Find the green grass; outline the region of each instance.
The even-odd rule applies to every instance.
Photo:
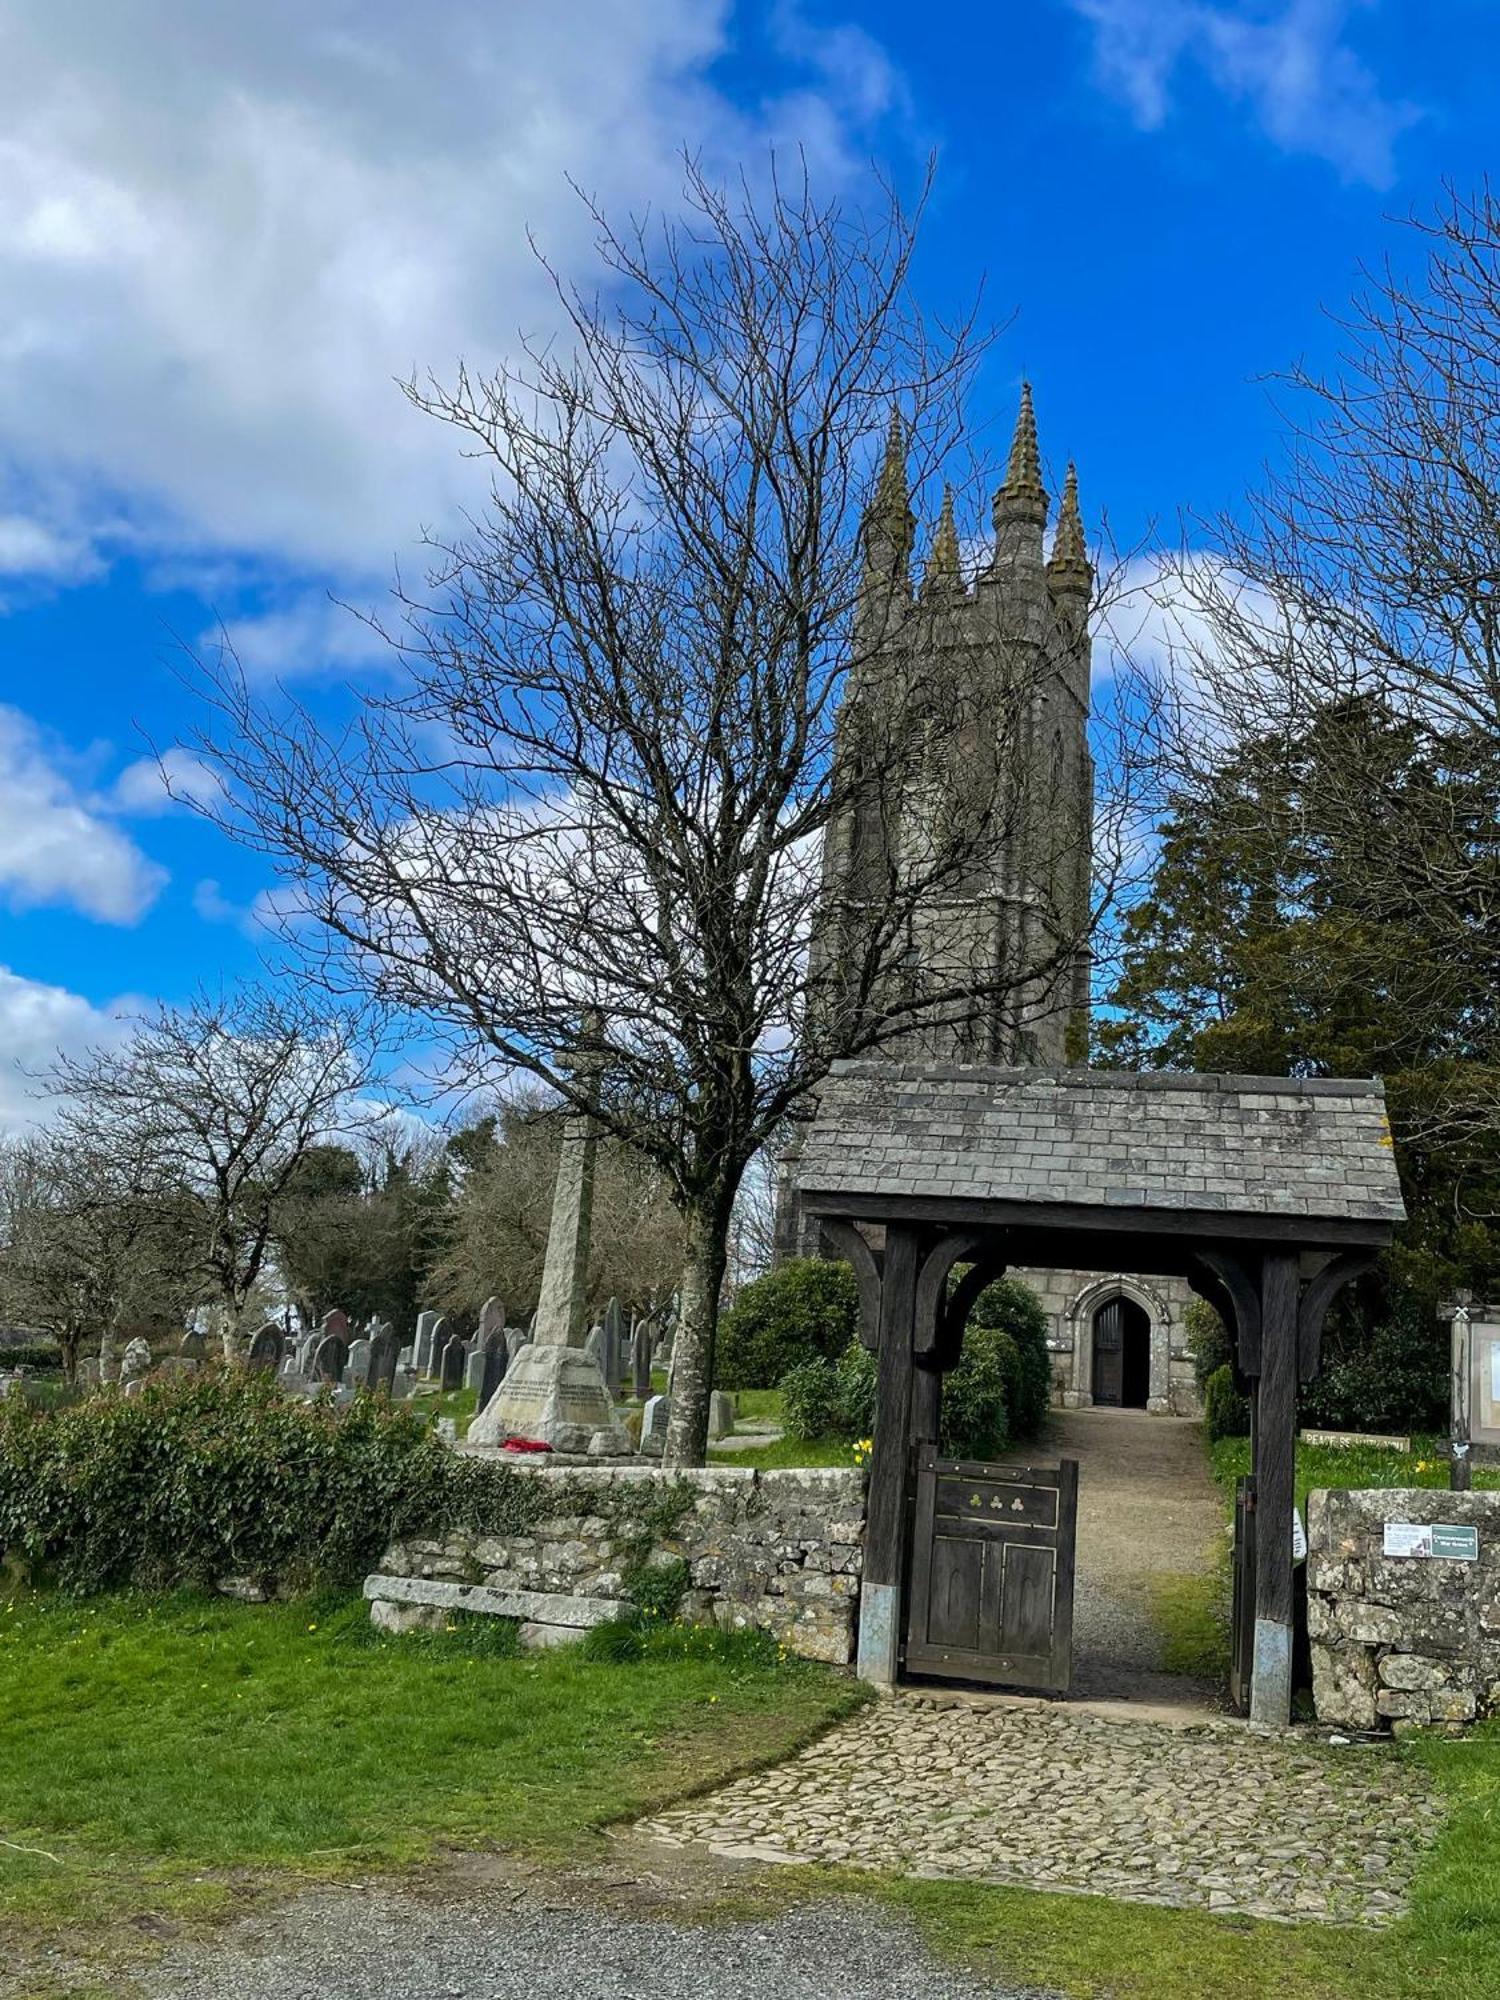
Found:
[[[1216,1548],[1212,1567],[1204,1573],[1147,1572],[1142,1580],[1162,1642],[1161,1665],[1167,1673],[1194,1676],[1227,1685],[1230,1661],[1230,1549],[1227,1534]]]
[[[215,1914],[249,1872],[334,1873],[423,1862],[445,1847],[502,1848],[556,1856],[585,1850],[606,1822],[649,1810],[696,1787],[785,1755],[861,1700],[862,1689],[825,1669],[779,1659],[776,1645],[755,1635],[655,1631],[641,1660],[628,1665],[589,1664],[569,1648],[517,1657],[512,1627],[494,1619],[462,1620],[451,1632],[391,1639],[374,1632],[362,1601],[345,1597],[252,1607],[204,1597],[116,1595],[83,1603],[34,1596],[0,1606],[0,1934],[40,1946],[81,1932],[97,1943],[144,1916]]]
[[[751,1466],[763,1469],[781,1469],[819,1467],[851,1467],[855,1463],[852,1444],[844,1438],[828,1438],[806,1441],[785,1437],[767,1445],[729,1451],[709,1450],[709,1462],[717,1464]]]
[[[1413,1437],[1410,1454],[1364,1446],[1345,1448],[1298,1443],[1296,1457],[1296,1504],[1304,1510],[1308,1491],[1329,1488],[1449,1487],[1449,1467],[1446,1452],[1439,1440],[1431,1437]],[[1222,1439],[1209,1448],[1213,1476],[1231,1498],[1238,1478],[1250,1472],[1249,1439]],[[1500,1467],[1474,1466],[1473,1483],[1478,1488],[1500,1488]]]
[[[781,1390],[774,1389],[743,1389],[733,1392],[738,1416],[744,1421],[781,1423],[784,1419],[784,1401]]]
[[[444,1392],[429,1384],[414,1391],[410,1401],[414,1410],[428,1418],[451,1417],[455,1419],[458,1437],[464,1437],[476,1413],[477,1391],[462,1389]]]

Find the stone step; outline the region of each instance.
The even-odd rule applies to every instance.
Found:
[[[366,1576],[362,1593],[368,1601],[429,1608],[442,1611],[464,1611],[515,1619],[527,1624],[563,1627],[579,1632],[621,1616],[626,1607],[618,1601],[556,1593],[501,1589],[446,1580],[398,1576],[376,1573]]]

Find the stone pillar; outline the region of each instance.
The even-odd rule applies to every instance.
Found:
[[[565,1119],[533,1342],[517,1354],[492,1398],[469,1427],[468,1444],[499,1446],[510,1436],[551,1444],[554,1450],[603,1456],[630,1455],[630,1445],[597,1362],[583,1351],[586,1320],[586,1290],[597,1139],[595,1119],[575,1112]]]

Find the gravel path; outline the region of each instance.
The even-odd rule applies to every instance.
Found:
[[[1045,1446],[1046,1455],[1071,1454],[1080,1460],[1077,1566],[1074,1599],[1074,1698],[1118,1698],[1195,1704],[1210,1712],[1222,1704],[1212,1684],[1162,1674],[1160,1636],[1152,1615],[1149,1579],[1153,1574],[1204,1574],[1212,1563],[1215,1540],[1225,1527],[1224,1504],[1208,1473],[1198,1423],[1136,1410],[1054,1411]]]
[[[268,1916],[247,1919],[216,1946],[175,1952],[142,1978],[142,1986],[158,2000],[466,2000],[613,2000],[622,1995],[666,2000],[906,2000],[1047,2000],[1047,1995],[975,1981],[939,1965],[912,1930],[877,1911],[849,1903],[803,1905],[763,1922],[690,1926],[525,1897],[519,1902],[479,1894],[437,1904],[382,1890],[309,1893]]]

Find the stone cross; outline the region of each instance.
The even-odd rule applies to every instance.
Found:
[[[586,1284],[597,1147],[596,1120],[584,1113],[572,1113],[563,1121],[558,1168],[534,1336],[537,1345],[580,1348],[584,1343],[586,1320]]]

